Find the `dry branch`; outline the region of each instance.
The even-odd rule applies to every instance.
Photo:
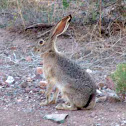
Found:
[[[42,28],[52,28],[53,25],[52,24],[48,24],[38,23],[39,24],[34,24],[30,26],[25,28],[25,31],[30,29],[34,29],[35,27],[35,29]]]

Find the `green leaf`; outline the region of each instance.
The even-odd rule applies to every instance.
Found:
[[[117,93],[123,94],[121,93],[126,93],[126,63],[121,63],[123,64],[119,64],[117,67],[116,71],[112,74],[111,73],[111,77],[115,83]]]
[[[68,8],[69,6],[69,2],[66,1],[68,0],[63,0],[62,3],[64,8]]]

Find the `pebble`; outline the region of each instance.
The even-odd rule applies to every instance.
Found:
[[[8,76],[6,81],[5,82],[10,84],[14,82],[14,78],[12,76]]]
[[[28,93],[32,90],[28,87],[25,88],[25,93]]]
[[[87,69],[86,72],[89,73],[93,73],[93,71],[89,69]]]
[[[122,120],[124,121],[121,121],[121,126],[125,126],[126,124],[126,120]]]
[[[95,126],[102,126],[100,125],[102,124],[99,123],[95,124]]]
[[[29,56],[25,58],[26,61],[31,62],[32,60],[31,56]]]
[[[41,67],[37,67],[36,69],[36,73],[41,75],[42,73],[43,75],[43,68]]]
[[[103,92],[97,89],[96,91],[98,96],[104,96]]]
[[[39,86],[41,89],[45,89],[45,88],[47,84],[47,82],[45,81],[41,81],[39,82]]]
[[[22,88],[26,88],[28,85],[28,83],[27,82],[23,82],[21,85]]]
[[[27,80],[27,82],[32,82],[33,81],[31,77],[28,77]]]

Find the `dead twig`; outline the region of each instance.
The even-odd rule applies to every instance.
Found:
[[[33,29],[36,28],[34,29],[43,28],[51,28],[55,25],[49,24],[37,23],[39,24],[34,24],[30,26],[25,28],[25,31],[32,29]]]
[[[24,29],[26,28],[25,22],[23,17],[21,8],[19,4],[19,1],[17,0],[17,2],[18,12],[21,18]]]
[[[102,0],[100,0],[100,5],[99,3],[100,10],[99,11],[100,15],[99,20],[99,34],[101,38],[101,12],[102,14],[101,10],[102,4]]]

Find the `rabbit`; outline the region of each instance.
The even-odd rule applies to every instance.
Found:
[[[48,83],[47,89],[46,92],[46,101],[40,104],[45,105],[46,105],[50,103],[56,103],[59,92],[61,92],[61,95],[65,102],[66,103],[59,103],[56,107],[56,109],[63,110],[69,110],[88,109],[93,109],[95,105],[96,101],[95,102],[96,94],[96,86],[94,81],[88,73],[79,65],[74,61],[68,58],[63,54],[59,52],[58,51],[56,47],[56,41],[58,36],[64,33],[67,29],[71,21],[72,17],[73,16],[69,15],[65,17],[60,21],[58,22],[52,30],[48,40],[46,41],[43,40],[39,41],[38,45],[39,46],[35,47],[35,51],[39,52],[41,55],[43,59],[43,69],[44,75]],[[56,87],[56,92],[55,90],[53,98],[51,101],[50,98],[51,94],[54,87]]]

